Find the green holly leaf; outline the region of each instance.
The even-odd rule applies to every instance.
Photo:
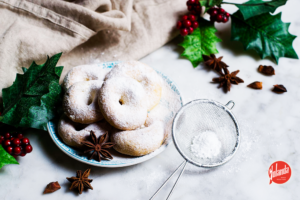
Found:
[[[17,74],[16,79],[12,86],[2,90],[3,100],[3,105],[4,109],[0,121],[6,124],[12,125],[16,127],[28,127],[46,130],[46,126],[47,122],[55,117],[57,107],[61,105],[62,97],[63,92],[59,83],[59,79],[63,69],[63,67],[55,67],[62,53],[59,53],[50,58],[48,57],[46,62],[41,65],[37,65],[34,61],[28,69],[23,69],[24,74]]]
[[[7,153],[2,146],[1,144],[0,147],[0,169],[4,166],[10,164],[19,164],[14,157]]]
[[[251,0],[243,4],[234,4],[238,7],[242,14],[245,20],[246,20],[252,17],[266,13],[272,13],[280,6],[282,6],[286,4],[287,0],[274,0],[270,1],[256,0]],[[255,5],[256,4],[258,5]]]
[[[220,5],[223,1],[224,0],[199,0],[199,1],[201,5],[202,6],[206,6],[204,7],[208,8],[212,7],[216,5]]]
[[[202,55],[206,55],[215,54],[219,52],[216,48],[216,43],[222,41],[215,35],[216,29],[213,23],[202,18],[200,18],[199,21],[199,28],[196,28],[193,33],[184,37],[184,41],[180,44],[179,45],[183,47],[185,49],[183,53],[181,55],[185,57],[191,61],[193,66],[193,67],[197,67],[199,63],[203,61]]]
[[[241,13],[242,12],[238,11],[232,15],[232,40],[238,41],[242,42],[246,50],[251,49],[256,50],[263,60],[267,55],[275,59],[277,63],[280,57],[294,58],[298,59],[298,56],[293,48],[292,44],[296,36],[290,34],[288,31],[290,23],[283,23],[281,20],[281,13],[275,15],[271,15],[268,13],[256,16],[251,18],[245,21]]]

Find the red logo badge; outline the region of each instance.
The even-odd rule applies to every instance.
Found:
[[[287,182],[290,179],[291,175],[291,169],[289,165],[285,162],[281,161],[276,161],[271,165],[269,169],[268,174],[270,178],[270,184],[273,182],[278,184],[282,184]]]

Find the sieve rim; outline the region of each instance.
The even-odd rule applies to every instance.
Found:
[[[216,101],[208,99],[197,99],[187,103],[183,106],[180,109],[176,114],[173,121],[172,128],[172,137],[176,148],[183,158],[188,162],[196,166],[206,168],[211,168],[219,166],[224,164],[231,160],[234,155],[235,155],[237,150],[238,150],[240,142],[240,129],[237,121],[236,118],[232,112],[231,109],[224,105]],[[207,165],[197,163],[192,160],[187,156],[185,154],[178,146],[178,142],[175,136],[175,125],[177,124],[178,118],[185,108],[186,108],[192,104],[196,104],[199,103],[209,103],[214,105],[224,110],[229,114],[233,121],[236,127],[237,134],[237,138],[235,146],[232,152],[227,156],[219,162],[214,163]],[[229,101],[226,105],[227,105],[231,102],[235,103],[233,101]]]

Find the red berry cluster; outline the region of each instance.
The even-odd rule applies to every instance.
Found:
[[[210,13],[210,21],[215,22],[215,21],[220,23],[221,22],[225,23],[228,22],[230,16],[231,15],[222,8],[217,7],[214,7],[210,8],[207,12],[209,15]]]
[[[200,4],[199,0],[188,0],[187,3],[187,7],[191,14],[197,15],[201,14],[202,10],[202,8]]]
[[[24,135],[20,133],[14,134],[7,133],[0,135],[0,145],[2,145],[7,152],[15,157],[18,156],[24,156],[28,153],[31,153],[32,151],[32,147],[28,138],[24,138],[23,136]]]
[[[177,29],[179,29],[182,36],[185,36],[192,33],[194,30],[194,29],[198,27],[199,25],[197,21],[197,17],[195,15],[191,14],[182,16],[181,22],[180,20],[179,22],[178,20],[177,25]]]

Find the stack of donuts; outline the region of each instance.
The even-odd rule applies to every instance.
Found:
[[[63,87],[66,92],[63,101],[64,114],[61,118],[58,125],[58,132],[60,136],[67,145],[79,148],[84,147],[81,143],[87,139],[92,131],[99,137],[108,131],[110,135],[110,140],[115,143],[114,149],[120,153],[132,156],[140,156],[148,154],[159,148],[165,139],[165,126],[163,121],[149,116],[150,111],[158,105],[161,99],[163,91],[163,79],[152,68],[138,61],[127,61],[116,65],[114,68],[104,70],[97,66],[83,66],[75,67],[69,71],[64,80]]]

